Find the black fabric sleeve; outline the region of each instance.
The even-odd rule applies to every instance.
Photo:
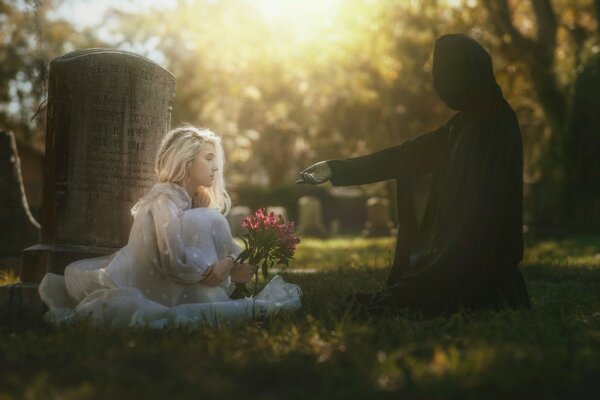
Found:
[[[368,155],[341,160],[335,159],[326,161],[332,173],[331,184],[336,186],[360,185],[395,179],[404,168],[412,172],[429,172],[438,168],[442,164],[446,154],[447,144],[447,126],[443,125],[427,133],[406,141],[401,144],[383,149]]]

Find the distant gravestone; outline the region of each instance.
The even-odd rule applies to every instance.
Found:
[[[22,182],[20,162],[17,152],[16,142],[13,133],[9,131],[0,130],[0,248],[0,257],[9,257],[20,256],[23,249],[39,242],[40,232],[40,225],[30,213]]]
[[[266,212],[268,213],[273,212],[276,216],[281,215],[285,221],[286,219],[287,221],[287,211],[285,207],[277,206],[269,206],[271,207],[267,207]]]
[[[330,222],[329,235],[332,236],[339,236],[340,234],[340,220],[338,219],[332,219]]]
[[[229,223],[232,236],[239,236],[243,235],[247,232],[245,228],[242,227],[241,223],[244,218],[250,215],[251,211],[249,207],[245,206],[235,206],[230,209],[227,218]]]
[[[322,237],[326,237],[326,230],[322,222],[322,214],[321,203],[318,198],[309,196],[303,196],[298,201],[298,233],[309,236]]]
[[[109,254],[126,244],[133,219],[129,209],[155,183],[154,170],[155,155],[160,141],[170,127],[170,118],[175,87],[175,76],[150,60],[134,53],[107,49],[88,49],[69,53],[51,61],[50,66],[43,198],[41,244],[24,250],[21,281],[39,281],[47,271],[62,274],[66,265],[75,260]]]
[[[390,203],[388,199],[374,196],[368,199],[366,204],[367,208],[367,221],[362,235],[368,237],[385,236],[389,236],[391,234],[391,230],[393,226],[393,222],[389,219],[390,213]]]
[[[363,230],[367,220],[365,203],[366,199],[362,191],[358,188],[342,187],[335,187],[330,190],[331,196],[331,202],[330,207],[331,211],[330,230],[332,235],[359,235]],[[332,222],[338,220],[337,224]]]

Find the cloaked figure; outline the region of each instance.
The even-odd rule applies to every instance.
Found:
[[[394,179],[397,189],[398,234],[394,261],[388,276],[385,289],[375,293],[355,293],[346,299],[345,306],[356,305],[370,313],[391,309],[407,309],[431,316],[454,312],[461,309],[502,308],[531,308],[525,282],[518,268],[524,252],[522,228],[522,176],[523,162],[521,133],[515,113],[505,99],[493,73],[491,57],[476,40],[461,34],[446,34],[436,40],[433,55],[433,82],[435,90],[448,107],[459,111],[445,123],[432,131],[397,145],[364,156],[341,160],[322,161],[302,171],[298,183],[318,184],[330,180],[334,186],[359,185]],[[415,183],[431,172],[433,178],[427,204],[421,221],[417,220],[413,199]]]

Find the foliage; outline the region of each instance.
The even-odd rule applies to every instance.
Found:
[[[433,92],[431,81],[431,53],[435,39],[446,32],[465,32],[483,43],[493,56],[496,75],[507,98],[516,111],[524,134],[525,182],[534,182],[547,175],[571,181],[566,192],[587,198],[566,208],[591,209],[597,202],[597,158],[590,150],[595,147],[595,118],[584,110],[593,109],[596,80],[581,75],[594,69],[590,63],[599,51],[597,13],[600,8],[600,0],[557,1],[539,0],[534,1],[442,0],[410,1],[333,0],[329,1],[211,0],[181,1],[134,8],[114,4],[97,27],[75,28],[71,22],[50,15],[64,0],[0,2],[0,19],[4,22],[0,39],[0,126],[17,129],[17,136],[43,129],[43,112],[37,116],[37,128],[28,121],[44,98],[45,67],[50,59],[73,49],[100,45],[136,51],[162,64],[179,78],[172,123],[188,122],[209,127],[223,136],[228,160],[228,178],[231,183],[283,187],[295,181],[298,171],[318,160],[360,155],[398,143],[431,130],[452,114]],[[392,198],[393,187],[385,187]],[[591,92],[584,96],[578,87]]]
[[[50,19],[47,14],[60,4],[60,0],[30,1],[12,1],[0,0],[0,127],[13,130],[18,140],[33,141],[42,141],[45,122],[45,113],[41,112],[46,97],[48,68],[48,61],[76,48],[97,47],[101,46],[101,42],[95,35],[93,30],[77,31],[70,22],[63,19]]]

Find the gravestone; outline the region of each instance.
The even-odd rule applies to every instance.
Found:
[[[15,139],[13,133],[9,131],[0,130],[0,188],[3,188],[0,192],[0,258],[15,258],[13,262],[19,263],[22,250],[39,242],[40,226],[31,214],[28,205],[22,181],[20,164]]]
[[[332,235],[360,235],[367,220],[366,210],[365,206],[366,198],[362,190],[358,188],[342,187],[335,187],[330,190],[331,195],[330,214],[331,218],[329,223],[330,229]],[[333,221],[339,221],[334,224]]]
[[[309,196],[304,196],[298,199],[298,233],[306,236],[325,237],[327,236],[325,227],[322,221],[322,214],[321,203],[318,198]]]
[[[108,49],[87,49],[72,52],[52,60],[50,64],[44,173],[41,243],[24,250],[21,280],[39,282],[46,272],[62,274],[66,265],[78,259],[95,257],[112,253],[126,244],[133,220],[130,211],[136,200],[146,193],[155,182],[154,163],[160,140],[170,128],[170,118],[175,87],[175,76],[152,61],[135,53]]]
[[[0,286],[0,319],[4,325],[9,321],[20,322],[24,322],[28,325],[41,322],[44,313],[48,310],[48,306],[42,301],[39,295],[39,284],[35,282],[15,282]]]
[[[394,225],[390,218],[390,203],[388,199],[375,196],[368,199],[366,203],[367,211],[367,221],[363,232],[363,236],[370,237],[385,236],[389,236]]]
[[[266,208],[266,212],[268,213],[273,212],[276,216],[280,215],[284,218],[283,219],[287,221],[287,211],[285,207],[277,206],[271,206]]]
[[[251,211],[249,207],[245,206],[235,206],[230,209],[227,218],[229,223],[232,236],[241,236],[247,233],[246,229],[242,227],[241,223],[244,218],[250,215]]]
[[[329,228],[329,235],[334,237],[340,235],[340,220],[338,219],[333,219],[330,221]]]

